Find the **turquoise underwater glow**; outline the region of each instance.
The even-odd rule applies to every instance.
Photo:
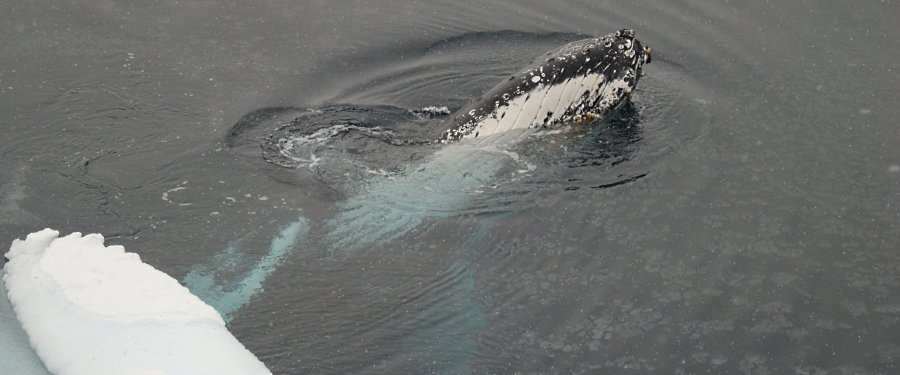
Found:
[[[510,213],[503,209],[484,211],[483,206],[492,204],[489,199],[498,187],[498,175],[505,174],[512,176],[528,171],[515,154],[497,147],[498,141],[485,148],[485,139],[474,142],[461,142],[444,147],[422,164],[406,166],[401,172],[370,179],[357,189],[358,194],[336,204],[341,211],[326,223],[325,247],[333,257],[351,257],[354,253],[379,246],[387,246],[404,235],[423,228],[425,221],[475,213],[498,217]],[[453,285],[433,296],[425,309],[417,313],[409,336],[404,342],[407,352],[401,356],[422,365],[430,373],[464,374],[471,372],[468,364],[477,351],[474,338],[486,325],[485,312],[481,306],[487,296],[479,296],[474,276],[476,272],[469,258],[486,242],[490,220],[481,220],[480,227],[461,240],[455,252],[456,259],[444,273],[446,279],[440,282]],[[198,265],[184,277],[184,282],[191,291],[216,309],[228,323],[232,321],[234,312],[250,303],[254,295],[261,292],[266,280],[286,257],[307,245],[310,224],[306,218],[302,217],[283,228],[271,242],[269,252],[237,281],[231,279],[228,288],[217,282],[216,273],[234,268],[242,259],[242,254],[234,243],[215,257],[213,264]],[[378,290],[390,290],[391,286],[385,286]]]
[[[297,247],[301,246],[309,231],[309,223],[305,218],[301,218],[282,229],[279,235],[272,239],[269,252],[256,263],[243,279],[238,282],[235,288],[228,290],[216,284],[215,274],[232,266],[241,257],[232,246],[219,254],[213,267],[196,267],[184,277],[184,282],[187,288],[202,300],[216,309],[228,324],[232,321],[234,312],[249,303],[254,294],[261,291],[266,278],[274,272],[283,258],[293,252]]]

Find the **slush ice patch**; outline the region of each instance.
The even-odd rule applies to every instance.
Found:
[[[869,313],[867,306],[861,301],[857,300],[848,299],[841,302],[842,305],[849,311],[851,315],[855,317],[863,315],[868,315]]]

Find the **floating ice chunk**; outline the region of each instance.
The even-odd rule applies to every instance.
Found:
[[[0,373],[5,374],[28,375],[50,375],[30,345],[27,337],[16,317],[12,307],[7,298],[4,283],[0,280],[0,367]]]
[[[125,252],[122,246],[103,246],[103,236],[96,234],[84,236],[77,232],[60,239],[57,231],[47,229],[31,234],[24,240],[15,240],[6,256],[9,260],[5,267],[3,276],[10,301],[33,347],[50,372],[57,375],[154,374],[270,374],[266,367],[228,332],[222,319],[214,309],[193,295],[173,278],[141,262],[137,254]]]

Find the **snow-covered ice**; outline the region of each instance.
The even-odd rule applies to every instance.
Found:
[[[45,367],[29,344],[27,336],[15,316],[13,309],[8,300],[4,283],[0,280],[0,375],[51,375]]]
[[[57,375],[150,374],[270,374],[266,367],[228,332],[218,313],[169,276],[140,261],[138,254],[125,252],[122,246],[103,246],[103,236],[97,234],[83,235],[76,233],[60,238],[57,231],[46,229],[27,236],[25,240],[15,240],[6,256],[10,261],[5,265],[3,277],[11,304],[35,351],[50,372]]]

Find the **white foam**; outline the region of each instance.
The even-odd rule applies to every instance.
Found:
[[[430,107],[425,107],[420,109],[418,112],[425,113],[433,115],[450,115],[451,113],[448,107],[444,106],[439,107],[435,106],[428,106]]]
[[[96,234],[84,236],[77,232],[60,239],[57,231],[46,229],[27,236],[26,240],[15,240],[6,256],[9,260],[5,267],[3,276],[11,303],[33,347],[50,372],[57,375],[152,374],[271,374],[264,365],[228,332],[222,319],[214,309],[193,295],[174,279],[142,262],[137,254],[125,252],[122,246],[103,246],[103,236]]]

